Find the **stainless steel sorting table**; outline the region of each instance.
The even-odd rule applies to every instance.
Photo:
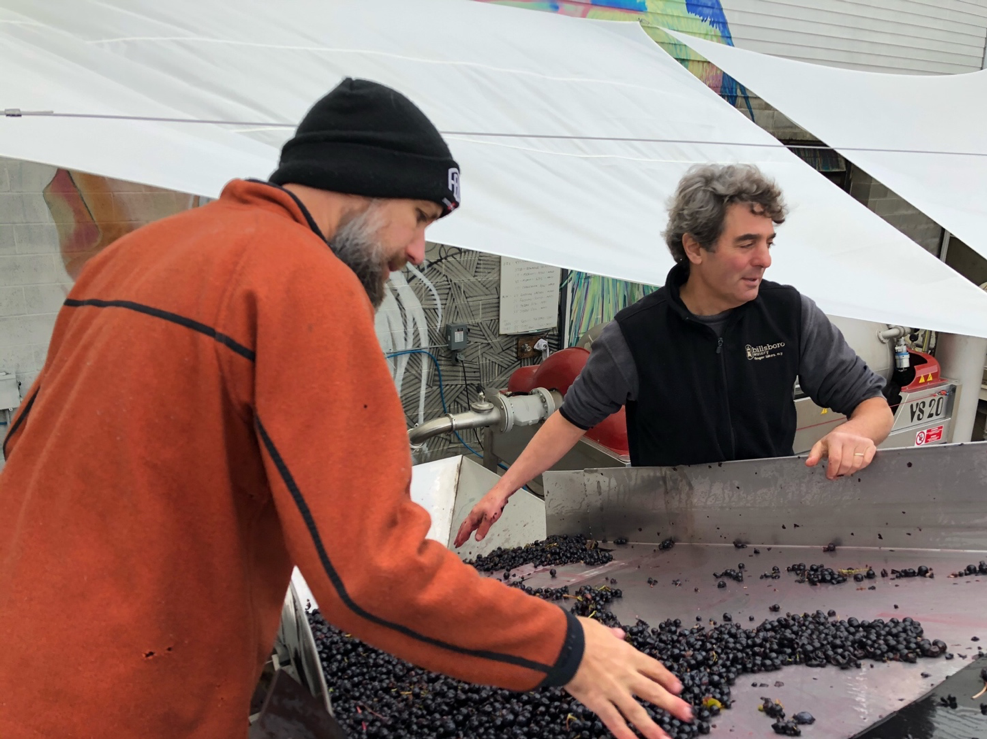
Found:
[[[948,578],[948,574],[987,558],[987,443],[882,451],[872,466],[850,479],[826,481],[822,468],[809,469],[800,457],[672,468],[628,468],[545,473],[547,533],[579,533],[608,542],[616,558],[606,566],[590,569],[580,565],[559,566],[556,579],[531,567],[515,569],[529,587],[599,585],[614,577],[624,596],[611,605],[615,616],[630,626],[639,618],[654,626],[666,619],[681,619],[684,627],[722,621],[725,611],[747,628],[782,614],[836,610],[837,618],[884,619],[912,617],[923,624],[927,638],[944,640],[957,658],[919,659],[918,664],[865,662],[861,669],[786,667],[778,671],[741,676],[733,688],[734,707],[718,716],[712,737],[773,737],[770,720],[757,710],[762,695],[781,700],[789,716],[804,709],[816,715],[816,724],[803,728],[803,736],[818,739],[846,739],[926,692],[931,686],[962,668],[987,640],[987,577]],[[824,564],[835,569],[871,567],[876,571],[930,566],[936,578],[883,579],[838,585],[801,585],[786,568],[793,563]],[[719,589],[713,574],[744,562],[746,581]],[[775,565],[783,572],[779,580],[758,579]],[[657,544],[668,537],[677,540],[673,549],[660,551]],[[839,545],[835,553],[821,551],[830,541]],[[611,544],[620,535],[631,540],[626,546]],[[980,736],[987,737],[987,716]],[[780,614],[768,611],[777,602]],[[748,545],[737,549],[735,539]]]
[[[917,664],[864,662],[862,669],[815,668],[792,666],[776,671],[741,676],[733,687],[734,707],[717,717],[712,737],[774,737],[768,719],[757,710],[762,695],[781,700],[789,716],[808,709],[818,720],[802,734],[820,739],[846,739],[920,695],[967,663],[962,657],[977,656],[978,644],[970,639],[977,635],[987,647],[987,577],[947,578],[947,573],[972,562],[969,553],[841,548],[834,553],[823,553],[820,547],[756,546],[762,554],[753,555],[755,544],[739,550],[730,545],[677,545],[669,551],[656,551],[654,545],[633,543],[614,547],[615,561],[594,569],[575,564],[557,568],[557,578],[528,566],[514,570],[530,587],[600,585],[614,577],[624,596],[614,601],[610,610],[625,624],[633,625],[639,617],[653,626],[666,619],[681,619],[684,627],[696,626],[697,615],[708,628],[711,619],[721,624],[727,611],[736,623],[748,628],[783,614],[836,610],[837,618],[882,619],[911,617],[921,622],[929,639],[942,639],[956,656],[954,660],[920,658]],[[784,571],[794,562],[821,563],[834,568],[870,566],[876,569],[932,566],[936,578],[883,579],[838,585],[797,584],[795,575]],[[736,566],[745,563],[745,582],[726,580],[727,588],[718,589],[713,573]],[[782,568],[780,580],[757,579],[774,565]],[[770,613],[771,604],[780,604],[781,613]],[[648,577],[658,581],[654,587],[647,584]],[[987,716],[981,736],[987,737]]]

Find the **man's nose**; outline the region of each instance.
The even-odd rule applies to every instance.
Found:
[[[765,242],[758,247],[753,263],[754,265],[763,269],[766,269],[770,267],[772,262],[769,245]]]
[[[405,251],[407,260],[416,266],[420,265],[424,260],[425,256],[426,240],[425,241],[424,228],[416,236],[416,237],[408,246]]]

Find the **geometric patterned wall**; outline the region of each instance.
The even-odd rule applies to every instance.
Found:
[[[468,409],[470,401],[476,400],[476,385],[492,390],[505,388],[511,373],[520,367],[538,360],[517,360],[515,337],[499,335],[500,257],[470,250],[429,243],[426,252],[426,261],[420,270],[436,291],[442,306],[442,323],[436,326],[437,313],[434,294],[419,279],[411,279],[409,283],[426,316],[428,328],[427,348],[437,359],[441,370],[447,408],[452,413]],[[410,427],[418,421],[421,367],[429,358],[413,354],[401,384],[401,395]],[[469,345],[463,353],[463,362],[456,362],[446,345],[445,324],[464,323],[469,326]],[[427,460],[455,454],[470,454],[452,434],[434,438],[427,443]],[[438,382],[434,369],[430,369],[425,399],[425,420],[443,415]],[[471,430],[460,434],[473,450],[480,451],[480,437]],[[554,329],[547,338],[553,351],[558,348],[558,334]]]

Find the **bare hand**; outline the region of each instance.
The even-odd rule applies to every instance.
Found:
[[[871,438],[837,428],[818,441],[812,448],[805,464],[810,467],[816,466],[824,457],[828,458],[827,477],[832,480],[838,477],[854,474],[871,463],[877,451],[877,447]]]
[[[460,527],[453,545],[458,548],[468,541],[473,531],[477,531],[476,540],[478,542],[483,540],[491,527],[501,516],[508,499],[497,491],[491,490],[475,505]]]
[[[623,640],[623,633],[616,629],[610,629],[592,619],[579,617],[584,631],[585,645],[584,654],[576,675],[565,688],[571,695],[595,713],[617,739],[635,739],[634,733],[626,723],[631,722],[639,733],[648,739],[668,739],[668,735],[650,718],[635,697],[643,699],[685,721],[692,721],[692,710],[688,703],[677,697],[683,688],[679,680],[657,661],[640,652]]]

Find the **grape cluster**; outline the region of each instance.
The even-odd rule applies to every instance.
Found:
[[[932,568],[923,565],[916,568],[907,568],[902,570],[890,569],[891,579],[913,578],[915,577],[934,578],[935,576]]]
[[[801,736],[801,730],[796,724],[794,720],[778,720],[771,725],[771,727],[776,734],[793,737]]]
[[[965,569],[951,574],[950,577],[956,578],[977,575],[987,575],[987,562],[981,560],[978,565],[971,564],[966,566]]]
[[[741,563],[738,570],[732,569],[727,569],[720,573],[713,573],[713,577],[719,579],[724,578],[733,580],[739,583],[744,582],[744,573],[743,575],[744,564]]]
[[[785,710],[780,702],[766,697],[761,697],[762,703],[758,710],[770,718],[777,719],[771,726],[773,731],[777,734],[787,736],[801,736],[800,725],[808,725],[814,723],[815,719],[810,713],[803,711],[796,714],[790,720],[786,720]]]
[[[847,576],[821,564],[815,564],[807,566],[803,563],[799,563],[788,566],[787,571],[798,575],[796,582],[803,583],[807,582],[811,585],[828,584],[842,584],[847,582]]]
[[[478,556],[475,561],[467,562],[481,572],[508,571],[524,565],[531,564],[540,567],[581,563],[591,567],[608,563],[613,560],[613,555],[607,550],[598,548],[595,542],[591,542],[583,535],[553,535],[544,540],[521,547],[513,548],[499,548],[487,555]]]
[[[516,581],[509,583],[509,587],[517,588],[530,595],[549,601],[558,601],[563,599],[570,592],[568,586],[563,586],[559,588],[530,588],[524,585],[524,581]]]
[[[614,599],[623,597],[620,589],[604,585],[599,587],[585,586],[578,589],[575,595],[574,602],[570,609],[574,615],[594,618],[608,626],[615,627],[621,627],[620,621],[609,611],[609,605]]]

